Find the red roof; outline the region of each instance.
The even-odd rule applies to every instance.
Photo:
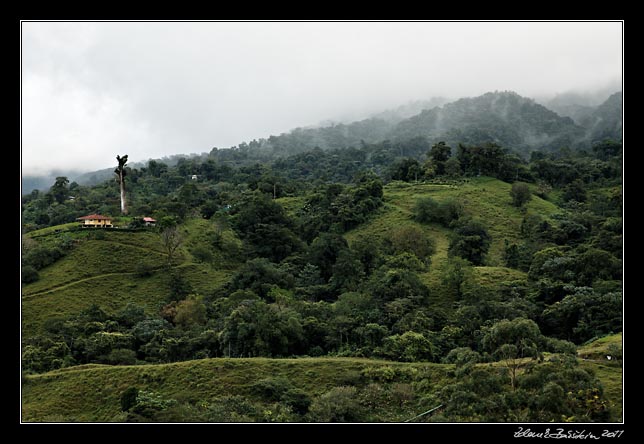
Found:
[[[145,222],[157,222],[156,220],[150,217],[144,217],[143,220]]]
[[[95,214],[91,214],[91,215],[80,217],[75,220],[111,220],[111,217]]]

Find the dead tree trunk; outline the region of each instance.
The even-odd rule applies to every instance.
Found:
[[[118,166],[114,171],[118,178],[120,189],[121,213],[125,215],[127,212],[125,184],[124,180],[126,175],[125,165],[127,164],[128,154],[121,157],[117,154],[116,158],[118,162]]]

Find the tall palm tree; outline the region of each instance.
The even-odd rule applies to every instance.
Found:
[[[114,171],[118,178],[120,186],[121,210],[122,214],[127,214],[126,200],[125,191],[125,186],[124,179],[126,175],[125,165],[126,165],[128,158],[127,154],[122,157],[118,155],[116,157],[118,164],[117,168]]]

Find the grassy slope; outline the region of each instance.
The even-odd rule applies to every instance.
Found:
[[[622,333],[618,333],[600,338],[588,344],[579,347],[578,352],[578,356],[583,359],[581,362],[582,367],[593,371],[601,381],[604,388],[604,393],[611,405],[613,412],[613,420],[619,422],[622,420],[623,383],[622,366],[618,363],[608,361],[605,357],[608,353],[608,346],[612,344],[622,347]]]
[[[78,232],[66,233],[80,242],[67,256],[41,271],[39,280],[23,287],[22,309],[23,335],[28,337],[37,333],[46,319],[58,316],[69,316],[95,303],[110,312],[118,311],[130,302],[140,305],[150,312],[158,310],[165,302],[169,287],[169,274],[162,268],[165,258],[158,236],[153,232],[119,232],[115,230],[106,230],[101,232],[102,239],[92,239],[96,233]],[[206,294],[225,283],[230,275],[231,262],[226,260],[226,268],[216,264],[196,264],[186,248],[182,248],[179,258],[181,264],[175,267],[190,284],[195,293]],[[189,222],[183,229],[187,244],[204,228],[201,221]],[[151,277],[138,277],[135,270],[142,264],[147,264],[155,269]],[[49,243],[55,235],[48,232],[43,235]]]
[[[66,256],[51,266],[47,267],[41,271],[39,280],[23,288],[23,295],[37,294],[50,289],[91,277],[115,273],[133,273],[140,264],[148,264],[155,267],[161,267],[166,257],[159,252],[142,247],[125,244],[118,241],[106,240],[88,240],[81,243]]]
[[[37,334],[46,319],[59,316],[66,317],[77,313],[95,303],[108,312],[117,312],[129,303],[142,306],[149,312],[154,312],[167,302],[166,297],[169,292],[169,275],[161,270],[148,277],[141,278],[133,274],[121,274],[105,275],[88,279],[44,293],[22,297],[22,311],[23,335],[27,337]],[[176,267],[192,286],[195,293],[206,294],[226,282],[229,276],[228,272],[215,270],[200,264],[187,264]]]
[[[385,187],[385,207],[367,223],[346,234],[349,243],[361,236],[385,238],[393,229],[407,225],[417,226],[436,242],[436,252],[432,257],[432,264],[429,271],[422,274],[421,278],[430,290],[433,303],[449,306],[453,302],[445,291],[442,282],[443,271],[447,263],[450,230],[437,224],[422,225],[412,220],[414,204],[418,198],[431,197],[438,201],[457,199],[463,203],[466,213],[480,219],[491,235],[492,241],[485,267],[474,267],[474,277],[480,285],[494,288],[503,282],[524,279],[526,274],[520,271],[503,267],[504,240],[507,239],[510,243],[520,241],[520,226],[524,215],[521,210],[511,205],[510,191],[511,185],[493,178],[482,177],[471,179],[459,185],[415,184],[396,182],[389,184]],[[557,211],[557,206],[534,196],[526,206],[526,213],[535,213],[546,217]]]
[[[513,243],[520,239],[520,226],[523,216],[522,210],[511,205],[510,191],[511,185],[493,178],[483,177],[470,179],[458,185],[411,184],[397,182],[389,185],[385,188],[385,198],[388,204],[388,210],[384,218],[388,219],[393,207],[395,215],[392,219],[398,222],[408,221],[412,214],[416,199],[423,197],[431,197],[440,202],[449,199],[456,199],[462,202],[466,213],[480,220],[487,228],[492,238],[492,242],[486,265],[493,266],[500,266],[503,262],[504,238]],[[553,204],[534,196],[526,206],[526,212],[547,216],[557,211],[557,207]],[[440,249],[441,244],[447,247],[447,243],[439,241],[439,254],[447,251]],[[438,230],[436,234],[447,234],[448,230]],[[387,225],[391,227],[396,225]]]
[[[183,402],[208,401],[223,395],[240,395],[260,402],[249,388],[258,380],[279,375],[287,377],[295,387],[300,388],[315,397],[336,386],[355,385],[364,388],[372,379],[361,376],[363,370],[386,367],[397,369],[397,380],[425,380],[424,387],[437,388],[444,386],[449,365],[416,363],[412,364],[362,359],[332,358],[276,359],[261,358],[241,359],[216,358],[167,364],[136,366],[108,366],[94,365],[75,367],[27,377],[23,386],[23,421],[122,421],[119,402],[121,393],[130,386],[157,392],[168,398]],[[402,421],[430,408],[422,398],[403,406],[396,405],[392,399],[386,399],[383,405],[375,406],[373,413],[381,421]]]

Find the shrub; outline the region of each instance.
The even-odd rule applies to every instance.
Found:
[[[159,412],[176,404],[176,401],[172,399],[164,399],[160,394],[149,391],[139,391],[136,397],[136,404],[129,410],[132,412],[145,418],[153,418]]]
[[[146,263],[142,263],[138,264],[135,271],[135,275],[142,278],[144,277],[148,277],[152,275],[154,270],[154,266],[150,264]]]
[[[21,279],[23,284],[28,284],[37,281],[39,278],[39,274],[35,268],[32,266],[28,265],[23,267],[22,266],[21,275]]]
[[[310,408],[309,415],[309,419],[314,422],[329,422],[333,423],[342,422],[360,422],[364,416],[364,412],[356,397],[357,391],[356,387],[349,387],[343,386],[333,388],[329,391],[314,400]]]
[[[287,379],[283,377],[273,377],[269,378],[261,379],[251,386],[251,390],[256,394],[268,401],[280,401],[285,393],[293,388],[291,382]]]
[[[136,403],[137,397],[139,392],[137,388],[131,386],[123,392],[120,399],[121,409],[123,411],[129,411]]]
[[[393,381],[396,375],[396,371],[390,365],[385,367],[368,367],[363,370],[362,374],[364,377],[374,381],[387,382]]]
[[[512,200],[512,204],[517,207],[521,207],[531,199],[531,193],[530,189],[527,184],[520,182],[515,182],[512,186],[510,193]]]
[[[293,412],[298,414],[303,415],[307,413],[312,402],[309,395],[301,389],[293,388],[286,391],[280,400],[291,408]]]
[[[191,251],[191,253],[197,261],[204,263],[209,263],[213,261],[214,257],[211,251],[206,247],[200,245],[195,247]]]
[[[421,223],[438,223],[446,227],[448,227],[452,221],[457,220],[463,213],[463,209],[461,204],[455,200],[451,199],[441,203],[429,197],[418,199],[414,208],[414,216],[415,220]]]
[[[414,390],[411,384],[405,383],[393,383],[391,390],[391,397],[393,401],[401,407],[407,404],[413,400],[415,396]]]

